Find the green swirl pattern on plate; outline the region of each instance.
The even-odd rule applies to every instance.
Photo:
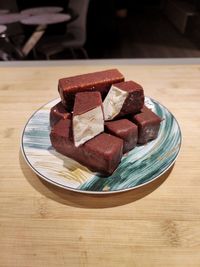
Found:
[[[179,125],[173,115],[163,106],[154,100],[147,97],[145,99],[145,104],[163,119],[157,139],[154,140],[143,146],[138,146],[127,154],[123,156],[122,160],[115,172],[110,177],[100,177],[75,161],[64,156],[58,153],[52,148],[49,137],[50,128],[49,125],[49,109],[59,101],[59,99],[54,100],[45,105],[35,112],[29,120],[26,125],[23,132],[21,145],[24,156],[30,167],[40,176],[44,179],[52,183],[70,190],[91,193],[112,193],[132,189],[143,185],[156,179],[170,167],[174,162],[179,152],[181,144],[181,133]]]

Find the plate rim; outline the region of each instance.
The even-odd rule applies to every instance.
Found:
[[[84,194],[97,195],[114,194],[121,193],[137,189],[146,185],[158,179],[166,172],[171,168],[177,159],[180,153],[180,151],[182,144],[182,134],[180,126],[176,118],[170,110],[162,104],[156,100],[150,97],[145,95],[145,98],[147,98],[151,100],[157,104],[160,105],[166,109],[173,117],[173,118],[176,122],[179,130],[180,136],[180,142],[177,153],[175,157],[171,163],[158,175],[152,179],[144,183],[134,186],[123,189],[108,191],[98,191],[86,190],[70,187],[53,181],[39,172],[38,170],[34,168],[28,159],[26,154],[24,150],[23,139],[26,127],[30,121],[38,111],[39,111],[45,106],[57,100],[58,100],[59,103],[60,98],[55,98],[49,101],[41,106],[30,116],[22,130],[20,141],[20,148],[24,159],[27,164],[32,170],[34,173],[47,182],[56,186],[60,188],[78,193]]]

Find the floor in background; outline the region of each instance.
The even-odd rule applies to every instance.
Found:
[[[176,29],[160,10],[149,10],[135,13],[129,14],[127,18],[123,19],[119,19],[117,25],[118,31],[117,38],[113,40],[112,46],[101,51],[101,55],[95,54],[92,55],[92,58],[154,58],[181,57],[200,57],[200,50],[195,43],[188,39],[187,37],[180,33]]]

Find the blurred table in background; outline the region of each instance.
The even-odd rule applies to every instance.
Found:
[[[4,33],[7,29],[8,28],[4,25],[0,25],[0,35]]]
[[[82,266],[93,267],[112,266],[161,267],[165,266],[176,267],[199,267],[200,259],[199,247],[200,239],[200,170],[199,162],[200,156],[200,115],[199,111],[200,95],[200,59],[161,59],[157,60],[108,60],[16,62],[0,62],[0,136],[0,145],[1,149],[0,162],[0,263],[1,267],[31,267],[46,266],[51,267]],[[144,187],[119,194],[100,196],[74,193],[69,191],[60,189],[39,179],[28,166],[24,160],[20,151],[21,133],[27,121],[34,112],[47,102],[58,97],[57,85],[59,78],[101,70],[117,67],[125,76],[127,80],[134,80],[144,87],[145,94],[160,102],[172,112],[180,124],[183,136],[183,142],[179,156],[173,168],[155,181]]]
[[[58,13],[63,11],[63,8],[58,6],[46,6],[44,7],[36,7],[23,10],[20,12],[21,14],[32,15],[32,16],[35,15],[50,13]]]
[[[10,11],[6,9],[0,9],[0,15],[9,13]]]
[[[37,26],[36,28],[30,37],[25,44],[22,49],[24,56],[27,56],[31,50],[32,50],[43,35],[48,25],[56,24],[64,22],[70,21],[71,17],[70,14],[49,13],[40,13],[39,11],[39,14],[30,16],[20,21],[21,23],[25,25],[29,25],[33,26],[33,25]],[[26,14],[28,13],[23,13]]]
[[[28,15],[26,14],[14,13],[10,13],[8,14],[4,14],[0,15],[0,24],[9,24],[19,22],[19,21],[24,19],[27,18]]]
[[[0,15],[0,24],[6,24],[6,25],[20,22],[23,25],[34,26],[34,28],[31,28],[32,32],[26,41],[22,48],[17,47],[12,43],[11,38],[15,35],[11,33],[9,35],[6,31],[8,26],[4,30],[4,38],[7,43],[11,46],[13,50],[18,52],[16,55],[16,59],[21,59],[27,57],[31,50],[33,50],[35,46],[40,39],[46,31],[48,25],[53,25],[71,21],[74,17],[70,13],[64,14],[58,13],[63,11],[63,7],[53,6],[48,6],[44,7],[37,7],[23,10],[19,13],[14,13],[4,14]],[[7,58],[7,60],[12,60],[12,54],[11,56],[12,50],[8,57],[1,57],[1,59]]]

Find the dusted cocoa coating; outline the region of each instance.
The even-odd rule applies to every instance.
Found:
[[[148,108],[145,106],[144,106],[139,114],[133,115],[132,118],[133,122],[135,122],[138,126],[138,143],[141,144],[145,144],[149,141],[154,139],[157,137],[160,126],[161,118],[158,116]]]
[[[126,99],[118,116],[116,117],[120,117],[128,114],[135,113],[139,112],[143,106],[144,104],[144,92],[142,86],[132,81],[125,81],[127,82],[123,82],[115,84],[115,88],[116,87],[128,93],[128,95]]]
[[[73,116],[80,115],[89,111],[99,106],[102,106],[102,101],[100,92],[80,92],[82,93],[77,93],[75,99],[73,111]]]
[[[59,103],[52,107],[50,111],[50,126],[53,127],[60,119],[64,119],[71,118],[71,114],[70,113],[66,111],[66,109],[60,101]]]
[[[106,122],[105,124],[105,128],[106,132],[107,132],[120,138],[124,141],[123,152],[124,153],[125,153],[131,150],[136,146],[138,137],[138,127],[132,122],[127,119],[121,119],[119,120]]]
[[[87,162],[86,166],[92,170],[98,172],[108,175],[113,173],[113,172],[117,167],[121,160],[123,153],[123,140],[119,138],[112,135],[105,133],[103,133],[99,135],[90,140],[83,145],[84,153],[85,157],[88,159]]]
[[[99,91],[101,94],[103,99],[105,97],[110,88],[112,84],[117,83],[124,81],[124,76],[116,69],[110,69],[108,70],[107,70],[96,72],[65,78],[60,79],[58,85],[58,90],[60,94],[62,102],[67,109],[71,111],[73,107],[75,94],[79,92],[92,91]]]
[[[58,152],[77,161],[82,164],[88,168],[92,171],[102,173],[100,174],[108,175],[112,174],[117,167],[120,162],[122,157],[123,143],[122,139],[116,137],[109,134],[104,133],[100,134],[87,142],[83,146],[75,147],[72,139],[71,138],[71,120],[69,119],[66,120],[62,119],[53,127],[50,134],[50,138],[52,145],[55,149]]]

